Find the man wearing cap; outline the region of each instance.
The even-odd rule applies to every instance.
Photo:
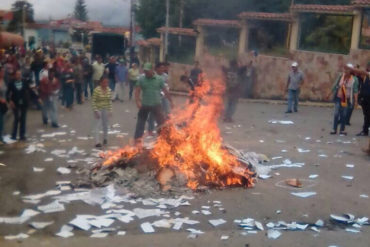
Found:
[[[113,100],[119,99],[122,103],[124,100],[124,84],[127,83],[128,73],[128,71],[126,67],[125,60],[121,58],[120,60],[119,58],[119,63],[116,67],[115,72],[115,77],[116,85],[113,97]]]
[[[149,113],[153,115],[159,127],[163,124],[165,120],[164,116],[162,112],[161,101],[161,90],[170,102],[171,106],[173,106],[173,102],[162,78],[154,73],[153,67],[151,63],[146,63],[143,67],[144,72],[144,76],[140,77],[137,83],[135,91],[135,97],[137,106],[139,109],[137,122],[135,134],[134,138],[136,143],[138,143],[143,135],[145,126]]]
[[[298,64],[297,62],[293,62],[291,66],[292,70],[290,73],[288,77],[287,85],[288,97],[288,107],[286,113],[292,113],[292,106],[295,112],[299,111],[298,110],[298,105],[300,89],[304,81],[304,76],[302,71],[298,70]]]

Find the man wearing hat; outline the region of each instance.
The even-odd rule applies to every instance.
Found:
[[[145,63],[143,67],[144,72],[144,76],[140,77],[137,83],[135,91],[135,97],[137,106],[139,109],[136,128],[134,139],[137,144],[139,143],[141,138],[143,135],[145,126],[149,113],[153,115],[159,127],[164,123],[165,119],[162,111],[161,102],[161,90],[165,96],[170,102],[171,106],[173,106],[173,103],[169,93],[165,85],[163,78],[155,74],[153,67],[151,63]]]
[[[298,111],[298,105],[300,89],[304,81],[304,76],[302,71],[298,70],[298,64],[297,62],[293,62],[291,66],[292,70],[290,73],[288,77],[287,85],[288,97],[288,107],[286,112],[284,113],[292,113],[292,108],[294,109],[294,113]]]

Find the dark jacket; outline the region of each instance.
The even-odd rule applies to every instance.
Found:
[[[21,81],[22,85],[20,89],[17,89],[16,85],[17,81],[13,81],[9,84],[6,96],[8,102],[13,101],[16,107],[28,107],[30,96],[31,91],[28,83]]]

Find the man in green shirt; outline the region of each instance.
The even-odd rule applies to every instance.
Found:
[[[138,143],[142,136],[144,132],[145,126],[149,113],[153,115],[158,125],[161,126],[164,122],[164,116],[162,111],[161,102],[161,91],[163,92],[170,102],[172,107],[173,103],[172,100],[163,80],[163,78],[155,74],[151,63],[146,63],[143,67],[144,73],[145,75],[140,78],[137,83],[135,91],[135,97],[137,106],[139,109],[136,128],[134,139]]]

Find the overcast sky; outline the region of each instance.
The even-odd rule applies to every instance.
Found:
[[[88,12],[89,20],[100,21],[107,25],[120,25],[129,26],[129,16],[130,0],[85,0],[87,6]],[[50,18],[55,19],[59,19],[67,17],[67,15],[73,13],[74,8],[76,0],[29,0],[27,1],[33,4],[35,19],[38,20],[48,20],[50,16]],[[0,9],[10,9],[12,4],[16,0],[0,0]]]

